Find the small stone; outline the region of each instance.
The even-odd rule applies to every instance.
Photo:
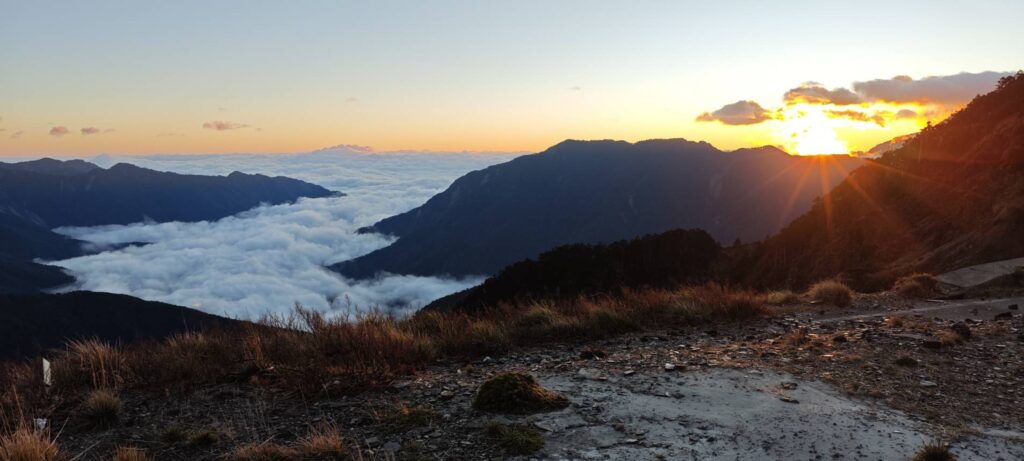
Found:
[[[623,372],[624,377],[625,376],[631,376],[635,374],[635,371],[631,369],[628,369]]]
[[[918,384],[922,387],[930,388],[938,386],[937,385],[937,383],[931,381],[923,380]]]
[[[789,403],[797,404],[800,402],[799,401],[793,398],[786,396],[780,396],[779,399],[784,402]]]
[[[832,338],[832,342],[835,343],[844,343],[848,342],[848,338],[843,334],[841,333],[836,335]]]
[[[379,438],[375,437],[369,437],[364,440],[364,442],[368,447],[373,448],[379,446],[381,442]]]
[[[1008,312],[1002,312],[1004,313],[997,314],[993,319],[997,321],[1002,320],[1008,320],[1012,319],[1013,315],[1012,313]]]
[[[442,390],[444,391],[440,392],[439,397],[444,400],[449,400],[453,398],[454,397],[454,393],[452,391],[448,390]]]
[[[783,389],[789,390],[793,390],[797,388],[798,384],[795,382],[784,382],[779,386]]]
[[[399,442],[395,441],[392,440],[383,445],[383,449],[387,451],[393,452],[397,452],[401,449],[401,445]]]
[[[665,371],[673,371],[676,369],[676,365],[671,363],[665,363],[663,367]]]
[[[1012,304],[1008,306],[1009,311],[1010,310],[1017,310],[1019,309],[1018,304]]]

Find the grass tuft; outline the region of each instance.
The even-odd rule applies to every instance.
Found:
[[[116,394],[109,390],[105,389],[99,389],[91,392],[81,406],[79,412],[83,420],[93,427],[103,429],[109,428],[117,425],[121,418],[122,406],[121,400]]]
[[[949,446],[943,443],[933,442],[924,446],[916,452],[912,460],[913,461],[956,461],[957,457],[950,451]]]
[[[853,301],[854,291],[840,281],[830,279],[817,282],[808,289],[807,296],[816,301],[821,302],[839,307],[846,307]]]
[[[535,428],[524,425],[507,425],[495,422],[491,422],[485,429],[485,435],[490,438],[496,441],[497,444],[509,454],[514,455],[529,455],[543,448],[545,443],[540,431]]]
[[[115,451],[112,461],[150,461],[143,449],[132,447],[118,447]]]
[[[59,458],[60,454],[57,444],[46,435],[38,431],[22,428],[11,434],[0,437],[0,460],[5,461],[54,461]]]
[[[569,403],[566,398],[541,387],[531,375],[520,373],[502,373],[488,380],[482,384],[472,404],[473,408],[482,411],[509,414],[528,414],[553,411],[567,407]]]
[[[931,274],[917,273],[903,277],[896,281],[892,290],[901,296],[909,298],[927,298],[936,294],[938,285],[937,279]]]

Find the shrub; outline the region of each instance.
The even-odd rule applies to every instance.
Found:
[[[109,428],[114,426],[119,422],[122,409],[122,403],[118,396],[111,391],[106,389],[99,389],[91,392],[81,406],[79,410],[81,417],[92,426],[98,428]]]
[[[948,445],[942,443],[934,442],[921,447],[911,461],[956,461],[957,457],[950,452]]]
[[[527,455],[535,452],[543,448],[545,443],[541,433],[535,428],[524,425],[508,425],[492,422],[485,428],[485,435],[495,440],[497,444],[509,454],[514,455]]]
[[[807,296],[816,301],[822,302],[839,307],[844,307],[849,305],[853,298],[854,292],[846,285],[836,280],[824,280],[816,283],[808,289]]]
[[[949,331],[942,331],[936,334],[939,342],[942,347],[950,347],[961,343],[965,341],[964,337],[955,331],[947,330]]]
[[[934,295],[937,289],[938,283],[937,279],[930,274],[917,273],[903,277],[896,281],[892,290],[901,296],[909,298],[926,298]]]
[[[0,437],[0,460],[5,461],[56,461],[60,454],[56,443],[44,434],[38,431],[23,428],[17,430],[12,434]]]
[[[146,455],[144,450],[132,447],[118,447],[115,452],[112,461],[149,461],[149,459]]]
[[[513,372],[500,374],[488,380],[482,384],[472,404],[473,408],[482,411],[497,413],[516,414],[528,414],[558,410],[567,407],[569,402],[566,398],[541,387],[531,375]]]

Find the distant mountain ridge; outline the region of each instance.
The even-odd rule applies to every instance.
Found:
[[[215,220],[253,208],[263,203],[276,204],[289,202],[304,197],[326,197],[336,194],[320,186],[285,177],[272,177],[234,172],[227,176],[198,176],[156,171],[121,162],[107,169],[77,160],[62,162],[49,159],[17,164],[0,164],[0,208],[14,209],[32,221],[50,228],[66,226],[89,226],[115,224],[127,224],[149,220],[158,222]]]
[[[51,230],[63,226],[89,226],[154,221],[158,222],[214,220],[233,215],[263,204],[282,204],[306,197],[326,197],[338,194],[319,186],[290,178],[234,173],[227,176],[198,176],[156,171],[122,163],[106,169],[81,160],[40,159],[35,161],[0,164],[0,292],[33,292],[66,284],[74,281],[59,269],[34,263],[35,259],[56,260],[82,255],[81,243]]]
[[[848,157],[793,157],[772,146],[723,152],[706,143],[674,139],[631,143],[620,141],[565,141],[539,154],[528,155],[463,176],[419,208],[378,222],[362,231],[398,236],[394,244],[356,259],[332,266],[344,275],[358,278],[371,277],[379,272],[421,275],[456,275],[494,274],[504,267],[562,245],[578,243],[606,243],[681,228],[702,228],[721,242],[758,240],[771,234],[808,209],[815,198],[823,194],[863,161]]]

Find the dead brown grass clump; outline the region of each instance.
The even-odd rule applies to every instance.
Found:
[[[132,447],[118,447],[115,451],[112,461],[150,461],[143,449]]]
[[[121,401],[116,394],[109,390],[105,389],[99,389],[91,392],[80,407],[79,412],[83,420],[92,426],[98,428],[107,428],[115,426],[120,420],[122,405]]]
[[[767,293],[764,299],[767,304],[775,306],[780,306],[798,303],[800,300],[797,294],[789,290],[781,290]]]
[[[919,299],[934,296],[937,290],[938,282],[932,274],[917,273],[903,277],[896,281],[892,290],[901,296],[909,298],[917,298]]]
[[[836,280],[824,280],[816,283],[810,287],[807,293],[808,297],[816,301],[821,302],[839,307],[843,307],[847,306],[852,302],[854,294],[853,290],[843,283]]]
[[[245,445],[237,448],[229,455],[228,459],[235,461],[296,461],[301,459],[299,452],[295,449],[268,442]]]
[[[214,383],[233,382],[287,386],[308,393],[333,392],[386,384],[394,378],[415,372],[440,356],[466,358],[500,355],[515,347],[558,341],[575,341],[607,337],[640,330],[673,328],[708,323],[741,321],[769,313],[760,294],[712,284],[674,290],[646,289],[557,301],[545,300],[496,306],[476,312],[422,312],[401,320],[377,311],[331,317],[298,306],[290,316],[268,318],[230,330],[181,333],[161,341],[122,347],[93,340],[71,342],[53,361],[55,389],[73,395],[99,389],[115,392],[129,388],[154,387],[183,390]],[[21,390],[39,389],[31,369],[6,366],[12,372],[0,378],[0,384]],[[6,396],[0,397],[1,411],[14,406]]]
[[[22,427],[11,434],[0,437],[0,461],[56,461],[60,455],[59,449],[54,441],[44,433]]]
[[[349,452],[338,429],[332,425],[313,430],[313,431],[305,437],[300,440],[296,450],[303,460],[321,461],[338,461],[350,459]]]
[[[121,348],[96,340],[78,340],[69,342],[63,354],[53,362],[53,378],[55,385],[65,388],[100,388],[115,389],[126,383],[129,377],[129,368],[123,352]]]
[[[922,447],[915,455],[911,461],[956,461],[957,457],[951,452],[948,445],[942,443],[934,442]]]
[[[938,340],[942,347],[951,347],[963,343],[966,339],[958,333],[954,331],[949,330],[947,331],[941,331],[936,334]]]

